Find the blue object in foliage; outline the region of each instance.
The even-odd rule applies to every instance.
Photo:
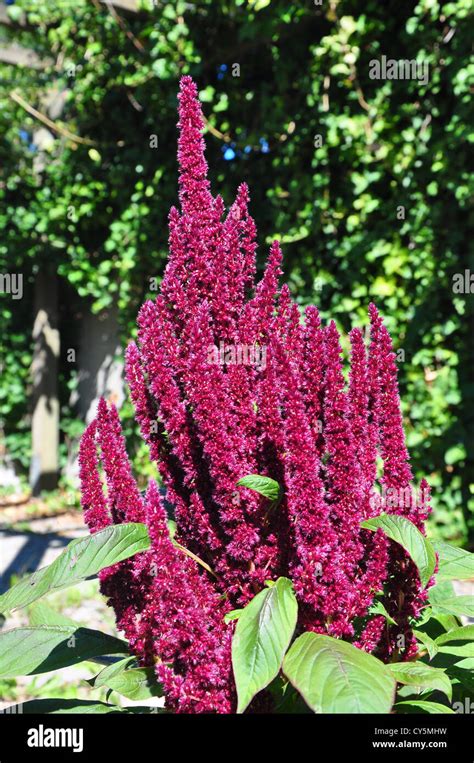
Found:
[[[235,158],[236,154],[234,150],[230,147],[227,147],[224,152],[224,160],[229,161]]]

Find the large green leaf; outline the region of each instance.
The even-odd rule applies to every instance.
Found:
[[[297,603],[293,591],[291,581],[286,578],[279,578],[274,585],[258,593],[243,610],[238,618],[232,644],[232,662],[238,697],[237,713],[242,713],[256,694],[270,683],[278,673],[295,628],[297,617]]]
[[[28,608],[28,618],[30,626],[59,625],[72,626],[76,628],[80,628],[80,624],[74,621],[70,618],[54,609],[44,601],[37,601]]]
[[[404,662],[400,663],[389,663],[388,667],[397,681],[398,682],[412,687],[418,692],[428,689],[438,690],[446,694],[449,700],[452,696],[452,688],[450,680],[444,671],[421,662]]]
[[[474,578],[474,554],[464,550],[436,540],[433,545],[439,556],[439,566],[437,576],[438,581],[455,579],[462,580]]]
[[[474,670],[474,658],[470,657],[466,658],[454,663],[455,668],[458,668],[463,670],[470,671],[472,677]]]
[[[438,646],[435,640],[434,640],[426,633],[422,631],[417,630],[413,630],[413,634],[416,638],[426,649],[428,653],[430,660],[434,658],[438,651]]]
[[[446,633],[442,634],[436,638],[436,643],[439,647],[444,644],[452,642],[465,641],[474,641],[474,625],[466,625],[468,626],[459,627],[452,630]]]
[[[30,604],[45,595],[74,584],[96,574],[101,570],[149,548],[150,542],[146,526],[140,522],[109,526],[95,534],[73,540],[52,564],[39,570],[15,585],[0,597],[0,612],[4,613]]]
[[[39,699],[29,701],[19,706],[22,713],[31,714],[93,714],[116,713],[122,712],[122,708],[119,706],[96,701],[73,699]]]
[[[401,545],[408,553],[418,569],[422,585],[426,586],[434,572],[436,564],[436,555],[432,544],[418,529],[413,523],[404,517],[396,515],[382,514],[362,522],[361,527],[375,531],[379,528],[391,539]]]
[[[129,667],[131,662],[133,662],[133,658],[126,658],[126,659],[112,665],[101,671],[91,682],[94,688],[105,686],[128,698],[136,701],[148,699],[155,697],[161,697],[163,693],[161,686],[157,681],[153,668],[149,668]]]
[[[251,474],[240,479],[237,483],[238,486],[242,486],[257,492],[270,500],[275,502],[279,500],[281,492],[279,483],[273,479],[268,477],[255,474]]]
[[[459,616],[474,617],[474,597],[466,595],[464,596],[456,596],[438,600],[433,606],[433,613],[449,614]]]
[[[22,627],[0,632],[0,678],[5,678],[43,673],[79,663],[94,658],[99,655],[124,654],[128,653],[128,646],[126,642],[98,631],[80,627],[66,626],[42,626],[38,627]]]
[[[454,714],[454,711],[449,707],[438,703],[420,700],[411,700],[409,701],[397,702],[394,707],[395,710],[398,710],[402,713],[418,713],[420,712],[430,714]]]
[[[396,626],[397,624],[393,618],[388,612],[384,605],[381,601],[375,601],[369,609],[369,615],[382,615],[387,621],[389,623]]]
[[[314,712],[319,713],[389,713],[394,700],[396,683],[387,666],[373,656],[344,641],[327,636],[313,633],[304,633],[294,643],[288,652],[283,663],[283,671],[292,684],[297,689]]]

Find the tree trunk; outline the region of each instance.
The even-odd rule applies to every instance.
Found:
[[[58,287],[56,274],[51,267],[43,267],[36,277],[35,288],[35,319],[33,329],[34,348],[32,366],[32,457],[30,469],[30,485],[34,496],[44,490],[51,490],[57,486],[59,462],[58,453],[59,441],[58,363],[60,344],[58,325]]]

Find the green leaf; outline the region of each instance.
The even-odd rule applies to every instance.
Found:
[[[256,694],[268,685],[278,673],[295,628],[297,617],[297,603],[293,591],[291,581],[286,578],[280,577],[273,587],[264,589],[253,598],[240,614],[232,642],[232,662],[238,697],[237,713],[242,713]]]
[[[125,708],[115,705],[90,700],[72,699],[35,699],[12,707],[9,712],[14,713],[17,708],[17,713],[32,714],[94,714],[117,713],[125,714],[136,713],[161,713],[166,712],[160,708],[145,706],[141,707]]]
[[[474,617],[474,600],[472,596],[464,595],[466,596],[456,596],[440,600],[433,604],[433,612],[437,613],[461,616]]]
[[[369,610],[369,614],[374,615],[380,615],[384,616],[387,621],[393,625],[397,625],[396,621],[391,616],[386,609],[384,605],[381,601],[377,601],[372,604]]]
[[[433,545],[439,556],[439,568],[437,574],[437,581],[450,580],[454,579],[463,580],[474,578],[474,554],[464,550],[436,540]]]
[[[440,646],[447,643],[457,641],[474,641],[474,625],[466,625],[468,626],[459,627],[452,630],[446,633],[442,634],[436,638],[436,644]]]
[[[66,626],[43,626],[39,627],[22,627],[0,632],[0,679],[42,673],[77,664],[85,660],[89,660],[99,655],[124,654],[128,653],[128,646],[126,642],[98,631],[80,627]]]
[[[256,474],[252,474],[244,477],[237,482],[237,486],[242,486],[252,490],[262,495],[272,501],[278,501],[281,495],[281,492],[279,483],[271,478]]]
[[[104,669],[90,682],[94,688],[99,688],[105,686],[128,698],[136,701],[148,699],[155,697],[161,697],[163,693],[161,685],[157,682],[153,667],[145,668],[134,667],[129,668],[130,663],[134,661],[134,658],[127,658]]]
[[[437,603],[449,598],[452,598],[456,596],[455,591],[453,585],[450,581],[443,581],[438,583],[434,586],[429,589],[428,593],[428,597],[430,605],[432,605],[432,609]],[[433,613],[434,615],[434,608]]]
[[[397,702],[394,707],[397,710],[402,707],[401,712],[412,713],[419,713],[421,711],[428,714],[455,714],[453,710],[450,707],[434,702],[419,700],[411,700],[409,701]]]
[[[123,712],[120,706],[99,702],[86,700],[72,699],[40,699],[28,701],[17,706],[20,712],[27,714],[93,714],[116,713]]]
[[[463,659],[455,663],[455,667],[463,670],[467,670],[471,671],[471,676],[474,669],[474,658],[470,657]]]
[[[474,657],[474,642],[470,642],[460,645],[454,645],[448,644],[448,645],[439,647],[439,653],[451,654],[455,656],[462,657]]]
[[[413,630],[413,633],[419,643],[420,642],[425,647],[428,653],[430,660],[434,658],[438,651],[438,646],[435,640],[434,640],[426,633],[422,631],[417,630]]]
[[[444,671],[421,662],[405,662],[401,663],[391,663],[387,666],[391,671],[397,682],[411,686],[418,692],[428,689],[438,690],[446,694],[449,700],[452,696],[452,688],[450,680]]]
[[[312,710],[317,713],[388,713],[393,705],[396,683],[386,665],[373,656],[344,641],[327,636],[313,633],[304,633],[294,643],[288,652],[283,663],[283,672],[298,691]]]
[[[244,609],[236,609],[229,612],[224,615],[224,622],[227,623],[231,621],[236,620],[240,617]]]
[[[424,537],[414,524],[404,517],[396,515],[382,514],[362,522],[361,527],[375,531],[380,527],[388,537],[402,546],[407,552],[419,570],[421,585],[426,586],[434,571],[436,564],[436,554],[430,541]]]
[[[52,564],[39,570],[16,584],[0,597],[0,612],[5,613],[28,605],[45,595],[77,583],[96,574],[101,570],[148,549],[150,544],[147,528],[144,524],[130,523],[108,527],[94,534],[72,541]]]
[[[55,625],[71,626],[77,628],[81,626],[72,620],[72,619],[55,610],[43,601],[39,601],[34,603],[28,610],[28,618],[30,626]]]
[[[87,679],[87,683],[94,688],[98,688],[106,684],[103,682],[114,677],[127,668],[136,665],[136,658],[133,656],[128,656],[122,659],[119,659],[105,668],[93,678]]]

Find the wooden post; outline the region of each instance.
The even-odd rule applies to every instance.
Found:
[[[58,327],[58,288],[56,271],[51,267],[44,266],[36,276],[35,289],[35,317],[33,329],[34,345],[32,367],[32,457],[30,469],[30,484],[33,495],[37,495],[43,490],[51,490],[57,486],[59,462],[58,454],[59,442],[59,407],[57,378],[60,343]]]

